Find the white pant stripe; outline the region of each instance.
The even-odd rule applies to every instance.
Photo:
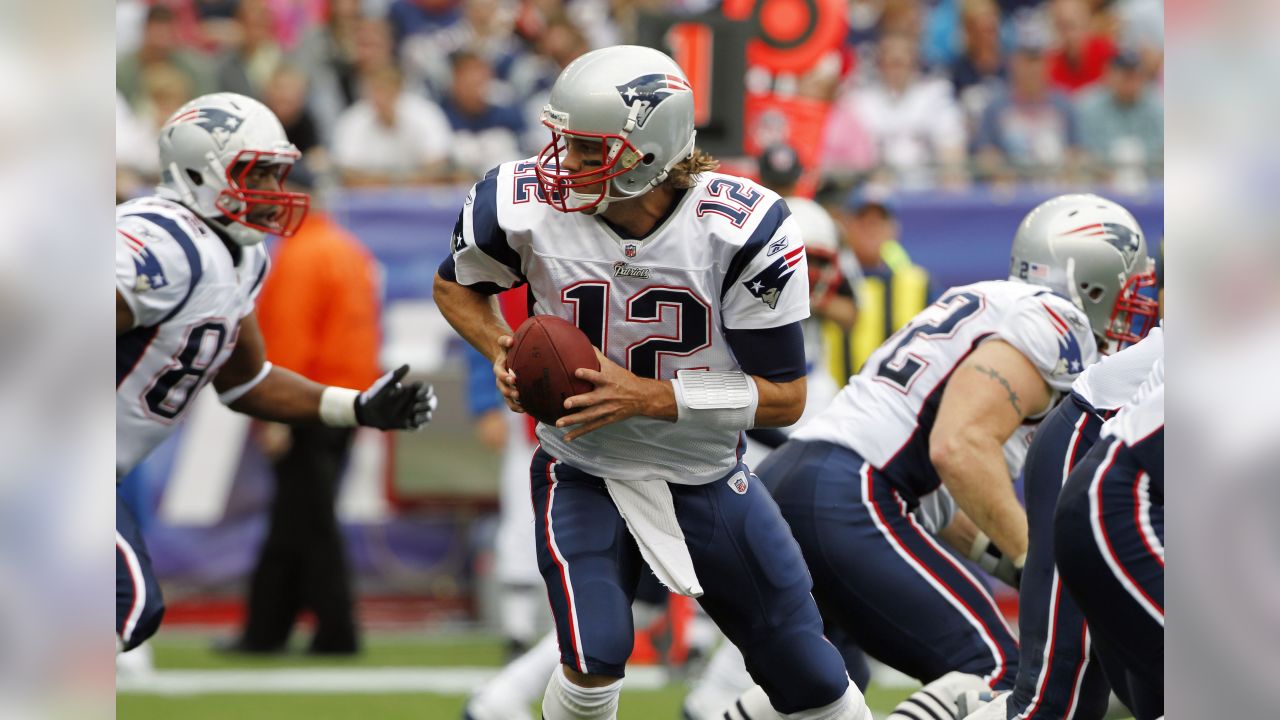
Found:
[[[575,647],[580,672],[588,673],[581,637],[579,620],[577,614],[577,605],[573,592],[573,587],[567,562],[559,549],[555,539],[552,517],[555,490],[558,483],[554,469],[555,463],[548,465],[548,472],[550,484],[546,514],[547,531],[550,547],[563,575],[570,618],[572,639]]]
[[[146,603],[146,586],[140,564],[133,549],[126,539],[117,530],[116,535],[116,546],[124,558],[134,588],[134,600],[120,634],[121,639],[125,644],[129,643]]]

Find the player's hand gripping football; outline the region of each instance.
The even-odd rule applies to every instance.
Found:
[[[508,351],[514,344],[513,336],[503,335],[498,338],[498,348],[493,365],[493,369],[496,384],[509,409],[515,412],[523,413],[524,411],[520,404],[515,382],[516,378],[515,372],[506,368]]]
[[[355,413],[358,424],[383,430],[416,430],[430,421],[438,402],[432,386],[417,382],[402,384],[402,380],[409,370],[409,365],[403,365],[378,379],[375,383],[357,397],[355,404]]]
[[[560,428],[575,426],[565,437],[565,441],[571,441],[601,427],[639,415],[675,420],[677,414],[674,393],[670,383],[637,376],[613,362],[597,349],[596,353],[600,366],[599,371],[582,368],[575,371],[575,377],[591,382],[596,387],[592,391],[567,398],[564,403],[566,410],[577,410],[557,421],[556,426]]]

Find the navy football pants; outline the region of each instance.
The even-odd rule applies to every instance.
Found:
[[[1091,652],[1092,642],[1083,614],[1062,585],[1053,557],[1053,518],[1063,484],[1070,472],[1097,441],[1102,420],[1074,397],[1068,397],[1042,421],[1029,448],[1024,469],[1025,498],[1030,543],[1020,585],[1019,625],[1021,654],[1015,686],[1007,705],[1007,720],[1099,720],[1105,715],[1110,687],[1095,655]]]
[[[154,634],[158,629],[165,610],[159,586],[151,567],[151,562],[134,516],[125,504],[117,496],[116,519],[116,553],[117,589],[116,632],[125,651],[135,648]]]
[[[926,683],[954,670],[981,676],[993,689],[1011,688],[1018,659],[1017,644],[987,589],[943,543],[920,526],[905,501],[886,479],[853,451],[828,443],[790,440],[761,463],[758,473],[774,494],[814,576],[814,594],[828,622],[839,626],[854,643],[881,661]]]
[[[751,475],[742,494],[726,481],[747,466],[742,463],[720,480],[700,486],[670,485],[676,513],[704,594],[698,601],[731,642],[741,650],[748,670],[779,712],[789,713],[833,703],[846,692],[849,682],[839,651],[823,637],[822,622],[810,591],[813,584],[797,546],[765,488]],[[538,560],[556,623],[562,663],[580,672],[622,677],[634,640],[631,604],[644,562],[602,479],[555,460],[539,446],[530,465]]]
[[[1062,582],[1086,616],[1108,678],[1139,720],[1146,720],[1163,715],[1164,616],[1163,477],[1153,477],[1143,470],[1125,444],[1113,439],[1098,443],[1071,473],[1061,495],[1054,522],[1054,552]]]

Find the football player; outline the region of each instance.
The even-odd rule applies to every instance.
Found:
[[[927,684],[953,671],[980,678],[989,689],[1012,687],[1018,646],[984,584],[943,544],[943,538],[985,564],[1005,581],[1015,585],[1027,550],[1027,520],[1011,481],[1020,469],[1031,432],[1056,399],[1099,354],[1115,348],[1105,329],[1131,323],[1131,276],[1144,271],[1148,262],[1142,233],[1133,217],[1118,204],[1090,194],[1055,197],[1032,210],[1020,225],[1012,246],[1010,278],[951,288],[873,353],[826,411],[798,431],[758,468],[800,545],[814,577],[815,594],[826,618],[872,656]],[[958,507],[953,518],[935,520],[936,533],[912,512],[944,486]]]
[[[387,374],[365,391],[325,386],[267,362],[253,304],[268,269],[268,255],[261,242],[268,233],[287,237],[297,230],[310,205],[307,194],[285,191],[282,182],[299,155],[273,113],[258,101],[231,92],[198,97],[180,108],[162,127],[158,145],[163,177],[155,195],[126,202],[116,209],[117,477],[125,475],[176,427],[199,391],[211,381],[226,406],[258,418],[287,423],[319,422],[334,426],[368,426],[383,429],[416,429],[429,421],[436,402],[430,386],[402,382],[407,365]],[[128,508],[117,499],[117,647],[130,651],[157,630],[164,606],[139,530]]]
[[[1164,357],[1160,357],[1135,397],[1102,427],[1099,442],[1071,472],[1064,486],[1053,520],[1053,550],[1061,581],[1084,615],[1106,678],[1138,720],[1153,720],[1164,715]]]
[[[745,657],[747,667],[766,693],[753,718],[870,718],[861,693],[851,685],[837,649],[825,639],[802,557],[769,495],[738,457],[739,435],[748,428],[792,425],[805,408],[805,349],[800,323],[808,314],[808,286],[803,244],[784,200],[751,181],[714,172],[716,161],[695,148],[692,92],[678,64],[649,47],[617,46],[585,54],[561,71],[542,116],[552,139],[536,159],[502,164],[472,188],[455,227],[452,256],[438,270],[434,296],[447,320],[468,342],[493,360],[497,384],[513,410],[520,410],[514,375],[505,366],[511,331],[491,305],[491,294],[527,282],[534,313],[557,315],[576,324],[597,348],[601,369],[575,371],[595,389],[565,400],[568,414],[553,425],[540,424],[531,473],[539,563],[555,618],[562,665],[551,675],[542,704],[545,720],[613,718],[633,640],[631,604],[643,558],[668,588],[696,598]]]
[[[1053,516],[1066,477],[1096,443],[1101,426],[1133,397],[1163,351],[1163,328],[1151,326],[1152,316],[1144,312],[1137,327],[1108,326],[1105,332],[1110,341],[1131,345],[1086,369],[1073,383],[1070,394],[1042,422],[1028,451],[1024,472],[1024,494],[1029,530],[1029,548],[1019,590],[1019,632],[1022,651],[1014,689],[971,717],[975,720],[1029,720],[1033,718],[1072,720],[1101,720],[1107,712],[1109,689],[1102,670],[1090,649],[1092,642],[1082,614],[1069,594],[1065,593],[1053,561]],[[1130,278],[1130,283],[1140,290],[1151,282],[1151,276],[1144,274]],[[1154,301],[1132,295],[1127,301],[1150,308]],[[1157,272],[1157,287],[1163,285]]]

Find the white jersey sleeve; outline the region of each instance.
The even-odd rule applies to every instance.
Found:
[[[791,215],[785,201],[779,198],[754,224],[743,230],[746,241],[731,262],[726,275],[727,286],[722,299],[722,314],[725,328],[733,330],[775,328],[805,319],[809,316],[809,287],[804,245],[797,222]]]
[[[452,235],[452,260],[456,281],[462,285],[495,291],[511,288],[524,282],[520,256],[509,244],[507,234],[499,224],[498,213],[499,168],[491,172],[471,189],[460,213]]]
[[[1157,326],[1138,343],[1102,359],[1085,370],[1072,385],[1072,391],[1097,411],[1110,411],[1118,409],[1130,401],[1137,390],[1146,379],[1156,359],[1163,356],[1163,327]]]
[[[993,336],[1012,345],[1031,361],[1051,388],[1057,391],[1067,391],[1080,373],[1097,360],[1097,347],[1086,316],[1070,302],[1056,295],[1042,293],[1020,298],[1017,306],[1003,320]]]
[[[203,271],[200,254],[190,239],[194,234],[193,228],[178,228],[178,232],[166,232],[163,226],[134,216],[126,216],[117,219],[115,259],[117,290],[133,312],[136,327],[148,327],[158,325],[177,314],[189,299]],[[154,216],[162,223],[179,223],[171,218]]]

